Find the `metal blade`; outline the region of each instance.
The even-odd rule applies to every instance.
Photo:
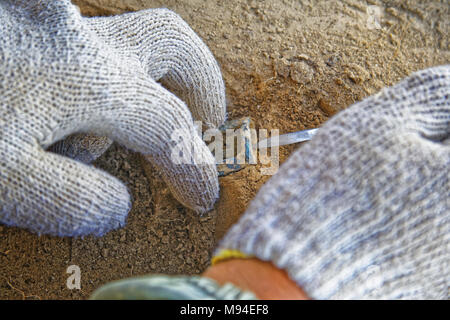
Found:
[[[314,128],[316,129],[311,129],[294,132],[280,135],[277,137],[273,137],[263,140],[258,143],[258,149],[273,147],[287,145],[301,142],[309,140],[316,134],[318,128]]]

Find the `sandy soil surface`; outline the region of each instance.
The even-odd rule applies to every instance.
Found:
[[[366,1],[349,0],[341,1],[296,1],[292,0],[274,1],[169,0],[165,1],[143,0],[74,0],[84,15],[109,15],[149,8],[168,7],[181,15],[209,46],[221,65],[227,89],[229,118],[251,116],[258,128],[278,128],[281,133],[317,127],[337,112],[420,69],[449,62],[449,5],[447,1],[380,0]],[[0,226],[0,298],[17,299],[86,299],[94,289],[109,281],[126,277],[151,273],[186,274],[198,274],[208,266],[211,253],[216,242],[243,212],[259,188],[270,177],[261,175],[260,166],[251,166],[239,172],[221,179],[221,197],[213,211],[204,217],[199,217],[175,201],[155,170],[138,155],[119,146],[115,145],[94,164],[118,177],[128,185],[135,201],[126,227],[112,232],[101,238],[87,237],[83,239],[58,238],[45,236],[38,237],[24,230]],[[68,290],[66,268],[71,265],[78,265],[81,270],[81,290]],[[282,147],[281,156],[283,161],[298,146]],[[380,24],[376,23],[377,12],[380,12]]]

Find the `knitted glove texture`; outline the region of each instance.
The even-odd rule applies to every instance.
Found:
[[[219,67],[209,49],[180,17],[167,9],[156,9],[110,17],[86,18],[67,0],[11,1],[0,2],[0,143],[0,222],[13,226],[23,227],[37,233],[64,236],[74,236],[90,234],[101,235],[110,230],[124,225],[126,216],[131,206],[129,193],[121,182],[106,173],[82,163],[45,150],[53,144],[74,133],[87,133],[105,137],[94,140],[81,136],[70,138],[60,151],[86,163],[102,153],[113,140],[135,151],[143,153],[161,173],[176,198],[185,205],[199,212],[209,211],[217,198],[219,190],[214,158],[197,133],[193,123],[193,118],[213,127],[220,125],[225,119],[225,90]],[[185,139],[195,151],[196,163],[180,165],[171,160],[171,151],[177,142],[172,139],[173,131],[182,131]]]
[[[293,154],[282,166],[276,175],[262,188],[241,219],[223,239],[217,250],[234,249],[273,263],[288,272],[291,278],[313,298],[324,299],[337,298],[352,299],[359,298],[408,299],[429,298],[448,299],[450,282],[450,185],[449,181],[450,153],[450,66],[441,66],[418,72],[398,84],[364,100],[343,111],[325,124],[313,139]]]

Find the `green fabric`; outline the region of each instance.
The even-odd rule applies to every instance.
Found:
[[[229,283],[221,286],[213,280],[197,276],[176,276],[154,275],[141,277],[126,279],[109,283],[95,291],[90,298],[92,300],[253,300],[257,298],[252,292],[244,291]]]

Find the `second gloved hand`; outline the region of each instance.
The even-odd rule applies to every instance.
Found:
[[[327,122],[310,142],[294,153],[282,166],[277,174],[262,187],[244,215],[222,240],[217,251],[217,258],[227,250],[234,250],[272,263],[286,272],[312,299],[448,299],[450,248],[450,177],[449,173],[450,163],[450,66],[441,66],[418,72],[400,83],[346,109]]]

